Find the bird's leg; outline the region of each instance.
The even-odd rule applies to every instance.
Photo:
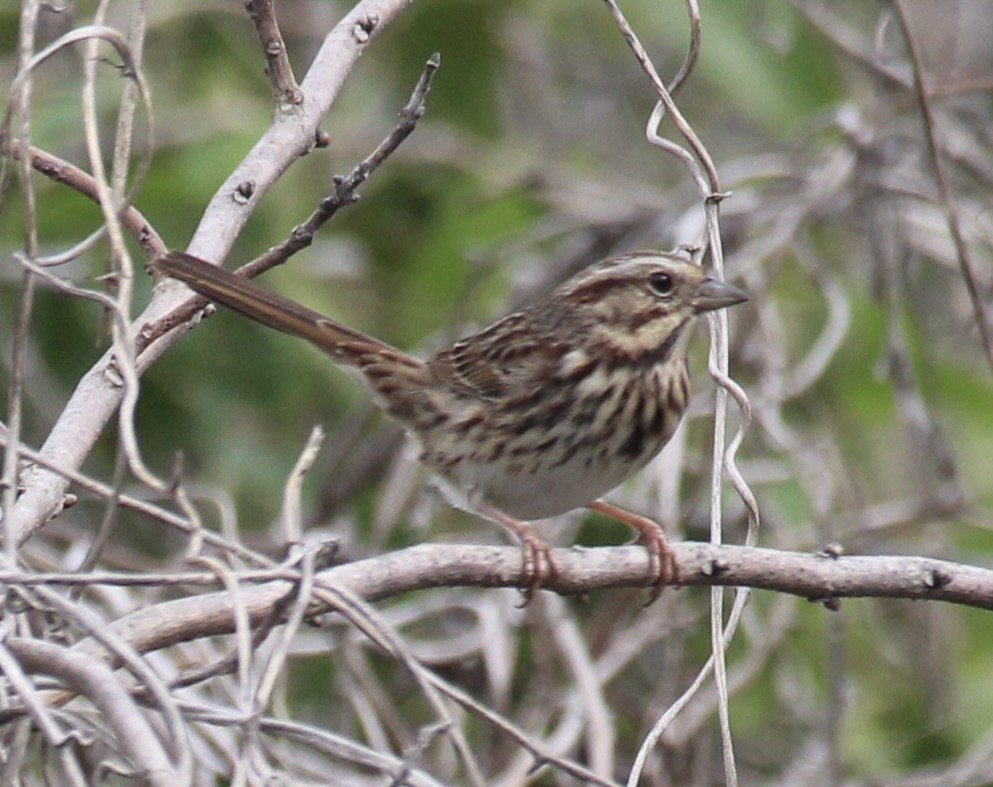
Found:
[[[636,529],[639,533],[636,543],[644,545],[649,555],[649,574],[651,581],[651,589],[647,606],[654,602],[661,593],[665,585],[680,583],[680,572],[671,547],[661,526],[652,520],[603,501],[595,501],[586,506],[590,509]]]
[[[503,526],[511,532],[521,544],[523,563],[522,602],[521,607],[527,606],[534,594],[538,590],[549,580],[557,576],[557,570],[551,555],[550,546],[540,538],[529,524],[510,516],[501,510],[487,505],[481,505],[479,509],[479,513]]]

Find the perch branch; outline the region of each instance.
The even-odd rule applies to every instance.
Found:
[[[681,570],[682,586],[745,586],[791,594],[833,606],[837,599],[875,597],[944,601],[993,611],[993,569],[916,556],[844,556],[832,552],[810,553],[684,541],[672,545]],[[377,601],[425,588],[462,586],[519,588],[524,577],[521,552],[515,547],[444,544],[425,544],[325,569],[315,576],[316,587],[341,586],[367,601]],[[136,651],[145,652],[207,636],[230,634],[233,630],[231,595],[221,592],[164,602],[129,614],[110,626]],[[644,586],[648,559],[644,549],[634,545],[613,547],[553,549],[553,556],[558,572],[543,588],[565,595],[581,595],[597,590]],[[295,592],[298,570],[279,580],[242,588],[242,598],[253,627],[266,620],[273,605]],[[211,572],[193,572],[172,577],[195,585],[218,581]],[[65,574],[48,574],[50,585],[81,581]],[[255,572],[245,579],[265,580],[265,573]]]

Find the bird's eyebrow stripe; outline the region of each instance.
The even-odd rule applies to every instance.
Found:
[[[630,285],[632,281],[631,276],[603,276],[590,281],[583,281],[568,294],[569,299],[577,303],[589,303],[601,300],[611,292],[623,286]]]

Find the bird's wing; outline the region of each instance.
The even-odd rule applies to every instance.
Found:
[[[538,387],[547,384],[556,366],[556,348],[547,341],[538,341],[528,328],[526,314],[515,313],[501,320],[478,334],[459,341],[441,350],[429,360],[428,365],[435,377],[464,394],[491,401],[495,401],[529,395]]]

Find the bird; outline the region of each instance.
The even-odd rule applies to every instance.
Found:
[[[504,526],[519,540],[523,553],[522,586],[525,604],[557,572],[549,548],[528,523],[585,507],[618,520],[638,531],[638,541],[649,551],[650,604],[666,585],[679,582],[679,569],[663,529],[657,523],[600,499],[653,459],[672,437],[688,404],[691,390],[686,348],[697,316],[747,301],[748,293],[707,273],[684,252],[648,251],[619,254],[592,264],[529,305],[442,349],[425,361],[334,320],[210,262],[176,250],[152,260],[150,270],[181,281],[203,297],[268,326],[309,341],[362,380],[378,405],[404,427],[419,449],[419,457],[451,504]]]

